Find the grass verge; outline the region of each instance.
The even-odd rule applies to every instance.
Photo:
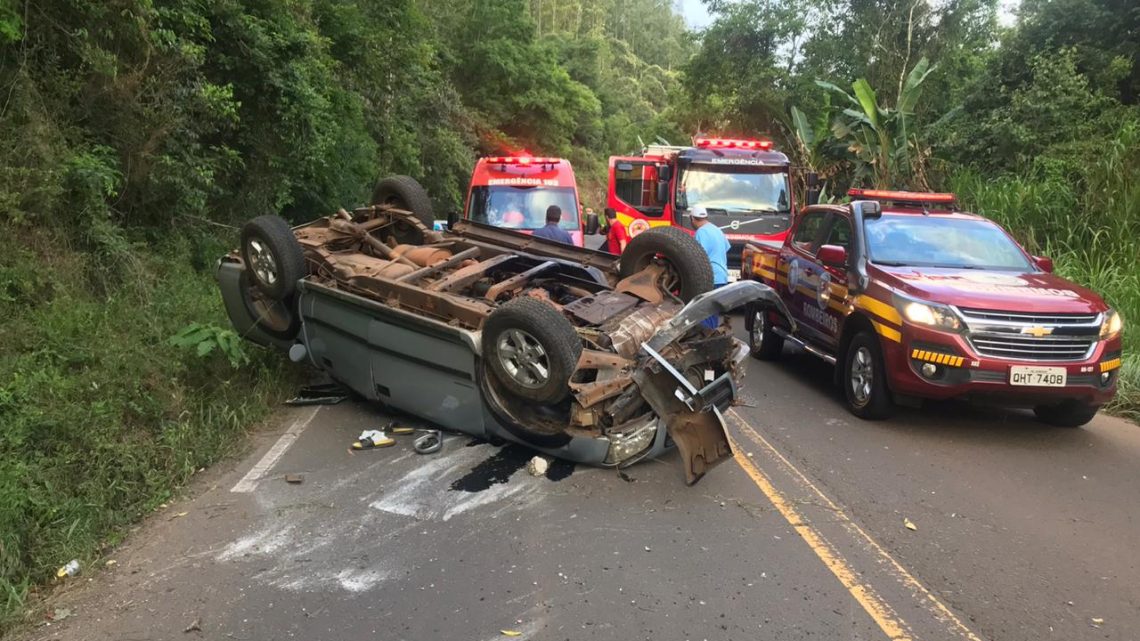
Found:
[[[133,243],[114,265],[105,264],[94,252],[69,249],[66,236],[0,225],[3,238],[14,239],[0,256],[0,373],[0,632],[28,617],[25,600],[41,586],[49,585],[57,568],[74,558],[85,564],[119,541],[128,527],[165,500],[196,471],[230,452],[248,426],[265,417],[292,381],[281,373],[281,358],[252,346],[243,346],[250,360],[236,370],[220,349],[200,357],[196,351],[170,346],[168,338],[193,321],[229,327],[212,275],[213,260],[224,251],[221,241],[208,235],[184,236],[152,247]]]

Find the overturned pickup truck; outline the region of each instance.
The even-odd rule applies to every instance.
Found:
[[[721,413],[734,402],[746,349],[725,324],[712,331],[702,323],[706,318],[752,302],[782,304],[767,286],[747,281],[713,290],[710,264],[696,241],[676,228],[654,228],[635,237],[621,258],[467,221],[454,223],[447,232],[432,231],[427,197],[411,179],[399,178],[392,196],[376,199],[380,204],[337,214],[292,228],[278,216],[260,216],[243,227],[240,249],[220,260],[218,276],[227,311],[238,332],[250,340],[287,349],[294,360],[309,362],[367,398],[477,437],[521,443],[556,457],[587,464],[625,466],[677,447],[683,463],[689,485],[731,455]]]

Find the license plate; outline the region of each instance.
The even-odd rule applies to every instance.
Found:
[[[736,269],[728,269],[728,280],[730,283],[738,281],[740,278],[740,270]]]
[[[1010,384],[1016,386],[1061,387],[1065,387],[1067,380],[1067,368],[1057,367],[1010,366]]]

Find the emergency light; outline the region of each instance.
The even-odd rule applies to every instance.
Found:
[[[730,139],[714,138],[695,138],[694,145],[699,148],[732,148],[743,149],[770,150],[773,142],[765,140]]]
[[[486,162],[493,164],[536,165],[545,164],[555,164],[561,161],[557,158],[521,156],[513,156],[511,157],[490,157],[486,158]]]
[[[917,192],[861,189],[849,189],[848,196],[859,199],[881,200],[897,202],[936,203],[952,203],[956,202],[956,196],[952,193]]]

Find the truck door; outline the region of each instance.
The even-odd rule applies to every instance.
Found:
[[[656,219],[664,221],[666,202],[658,198],[658,179],[657,162],[640,157],[612,157],[610,161],[610,175],[608,200],[609,206],[615,209],[631,236],[647,229],[651,223],[644,219]]]
[[[817,274],[815,285],[815,302],[821,314],[819,320],[823,341],[826,345],[833,348],[838,346],[840,335],[840,329],[848,312],[848,291],[847,286],[848,272],[846,264],[826,263],[817,248],[814,268]],[[837,213],[831,213],[820,246],[836,246],[845,249],[848,263],[852,260],[853,244],[852,223],[848,217]]]
[[[811,341],[825,342],[824,322],[819,322],[820,315],[816,298],[815,286],[819,282],[821,269],[815,258],[831,214],[826,211],[808,211],[799,218],[792,235],[781,251],[777,263],[777,273],[778,289],[788,308]]]

